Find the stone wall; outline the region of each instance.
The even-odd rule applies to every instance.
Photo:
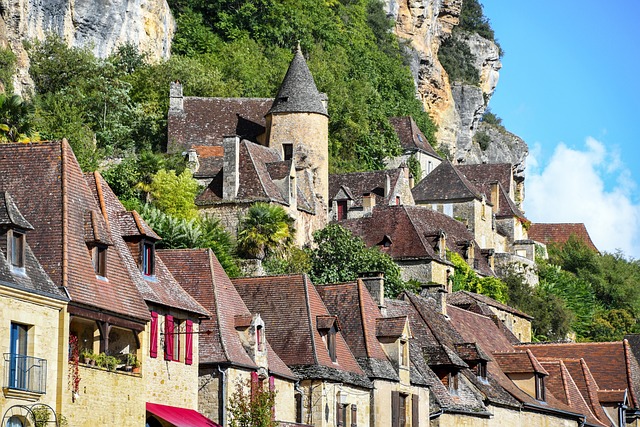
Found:
[[[419,425],[424,426],[428,425],[429,419],[429,390],[426,388],[404,385],[394,382],[377,380],[373,383],[375,387],[372,400],[373,410],[373,420],[372,427],[387,427],[392,425],[392,407],[391,396],[393,391],[397,391],[408,396],[411,400],[411,396],[418,395],[419,403],[418,411]],[[408,399],[406,410],[407,427],[411,426],[413,408],[410,400]]]
[[[343,401],[350,406],[355,404],[357,408],[357,426],[367,427],[371,426],[370,409],[370,390],[350,386],[343,384],[308,380],[304,380],[299,384],[303,391],[303,412],[302,422],[317,427],[332,427],[336,425],[336,406],[337,400],[344,392],[345,396]],[[345,425],[350,425],[351,421],[348,417]],[[341,395],[337,395],[339,391]],[[351,411],[347,411],[349,415]]]

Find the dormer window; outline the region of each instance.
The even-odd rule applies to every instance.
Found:
[[[400,366],[404,367],[408,367],[409,365],[409,355],[408,342],[405,340],[400,340]]]
[[[264,333],[263,326],[261,325],[257,325],[256,328],[256,343],[258,351],[264,351]]]
[[[326,338],[327,348],[332,362],[336,362],[337,360],[336,347],[336,331],[337,333],[335,326],[333,326],[328,330]]]
[[[107,274],[107,246],[97,245],[90,249],[92,261],[96,275],[100,277],[106,278]]]
[[[337,220],[346,220],[347,218],[347,214],[348,210],[347,205],[347,201],[345,200],[340,200],[342,201],[337,201]]]
[[[449,385],[448,383],[450,393],[453,394],[458,394],[459,384],[459,376],[458,372],[451,372],[448,379]]]
[[[283,150],[283,158],[286,162],[286,160],[291,160],[293,157],[293,144],[289,143],[284,143],[282,144]]]
[[[155,245],[153,242],[143,241],[142,244],[142,257],[141,268],[143,275],[147,277],[151,277],[155,275]]]
[[[541,401],[545,401],[546,399],[544,381],[544,375],[538,374],[536,372],[535,376],[536,398],[537,400]]]
[[[330,357],[333,362],[337,362],[336,341],[336,335],[339,328],[336,316],[318,316],[316,320],[317,324],[316,325],[317,329],[326,345]]]
[[[476,373],[478,378],[482,379],[486,379],[487,375],[487,365],[485,361],[480,361],[476,366]]]
[[[25,234],[14,230],[9,230],[8,235],[8,261],[12,269],[20,270],[24,269],[25,253]]]

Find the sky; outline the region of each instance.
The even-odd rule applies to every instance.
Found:
[[[640,259],[640,23],[640,0],[623,0],[613,3],[591,0],[540,0],[535,2],[519,0],[480,0],[497,38],[504,51],[498,85],[489,105],[491,111],[501,118],[506,128],[522,138],[529,146],[525,179],[525,216],[533,222],[583,222],[599,251],[611,253],[621,250],[627,258]]]

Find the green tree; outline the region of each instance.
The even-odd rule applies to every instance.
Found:
[[[263,260],[267,255],[281,255],[291,246],[295,233],[293,226],[293,220],[281,206],[263,202],[257,202],[251,206],[241,220],[239,226],[237,241],[237,248],[239,254],[248,258],[255,258]]]
[[[195,198],[199,191],[200,187],[189,169],[184,169],[182,173],[177,176],[175,170],[170,170],[160,169],[153,177],[151,184],[147,187],[143,185],[143,189],[149,192],[153,205],[165,213],[172,216],[189,220],[194,219],[199,215],[195,204]]]
[[[275,402],[276,392],[262,387],[252,387],[251,381],[237,383],[236,388],[231,397],[228,408],[229,414],[229,423],[231,427],[275,427],[279,424],[273,418],[273,409]]]
[[[33,127],[35,108],[33,104],[24,100],[19,95],[15,95],[0,94],[0,141],[9,142],[27,142],[33,140],[39,140],[39,136]]]
[[[447,251],[447,258],[454,264],[453,287],[453,291],[464,290],[488,296],[499,302],[505,303],[508,299],[508,289],[504,282],[497,278],[493,277],[479,277],[462,257],[455,252]]]
[[[399,267],[388,255],[380,252],[378,248],[367,248],[363,240],[355,236],[348,230],[338,224],[331,224],[313,233],[315,248],[309,250],[311,261],[311,270],[309,274],[314,283],[336,283],[355,280],[360,273],[371,272],[384,272],[385,284],[385,296],[394,297],[405,289],[416,290],[402,280]]]

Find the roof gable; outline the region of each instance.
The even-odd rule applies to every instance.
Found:
[[[429,174],[418,183],[412,190],[413,196],[416,203],[449,203],[472,200],[474,199],[481,200],[482,196],[476,187],[455,167],[448,160],[444,160]]]
[[[389,119],[390,124],[392,125],[400,141],[400,143],[403,149],[409,151],[421,150],[431,156],[441,160],[441,158],[435,151],[425,136],[419,128],[411,116],[405,116],[403,117],[393,117]]]

